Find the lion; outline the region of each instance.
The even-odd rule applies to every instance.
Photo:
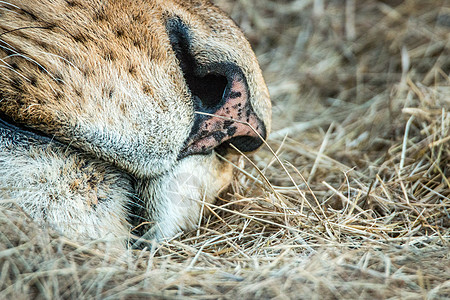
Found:
[[[167,240],[182,231],[195,228],[201,218],[204,204],[213,202],[221,190],[229,185],[232,177],[232,166],[228,161],[237,155],[255,151],[265,142],[271,126],[271,106],[269,94],[254,52],[238,26],[217,7],[205,0],[9,0],[0,2],[0,198],[3,204],[18,207],[39,223],[50,226],[65,236],[76,239],[125,239],[136,232],[145,239]]]

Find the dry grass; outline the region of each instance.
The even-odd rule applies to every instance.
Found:
[[[272,96],[274,126],[269,145],[248,160],[244,158],[237,163],[235,180],[220,202],[205,209],[213,211],[198,230],[145,250],[123,253],[107,249],[99,242],[82,246],[37,227],[18,211],[0,211],[0,298],[26,298],[27,292],[42,298],[199,298],[203,299],[226,298],[314,298],[318,299],[351,298],[445,299],[450,297],[450,78],[450,2],[443,0],[388,1],[258,0],[217,1],[243,28],[256,50]]]

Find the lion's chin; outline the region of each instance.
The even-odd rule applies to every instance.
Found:
[[[230,164],[219,159],[214,152],[209,155],[193,155],[185,158],[178,163],[172,171],[156,179],[144,180],[138,183],[138,192],[142,197],[147,199],[147,212],[152,224],[151,229],[142,236],[146,239],[154,239],[161,240],[169,238],[184,230],[189,230],[195,228],[199,224],[202,212],[207,211],[203,206],[214,201],[220,190],[228,186],[232,177],[232,168]]]

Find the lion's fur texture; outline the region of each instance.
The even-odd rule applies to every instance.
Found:
[[[142,212],[134,220],[153,223],[153,237],[168,237],[197,223],[201,208],[200,202],[212,202],[219,190],[228,185],[232,169],[214,153],[187,157],[179,161],[178,157],[194,123],[195,110],[191,94],[171,45],[167,29],[167,21],[176,17],[189,29],[189,51],[197,65],[212,65],[225,62],[237,65],[242,71],[247,82],[251,105],[259,119],[263,120],[268,133],[270,129],[270,102],[268,92],[254,54],[241,31],[221,10],[206,1],[143,1],[127,0],[115,1],[59,0],[55,1],[13,0],[0,3],[3,9],[0,15],[0,54],[2,58],[0,73],[0,113],[15,122],[43,133],[52,140],[43,145],[18,133],[0,129],[0,198],[14,200],[29,214],[39,220],[44,220],[69,236],[85,236],[93,238],[109,235],[126,236],[132,226],[127,222],[127,216]],[[22,139],[20,145],[7,146],[15,139]],[[181,184],[187,180],[189,185]]]

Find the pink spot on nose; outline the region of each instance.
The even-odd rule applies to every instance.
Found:
[[[195,132],[192,132],[186,146],[183,150],[182,156],[193,154],[207,153],[219,145],[234,138],[241,137],[240,139],[234,139],[237,148],[244,152],[256,150],[262,144],[261,137],[264,138],[266,133],[264,125],[255,113],[249,101],[249,94],[246,82],[241,74],[235,74],[232,81],[229,91],[225,96],[224,104],[211,114],[202,113],[204,117]],[[202,114],[200,111],[196,113]]]

